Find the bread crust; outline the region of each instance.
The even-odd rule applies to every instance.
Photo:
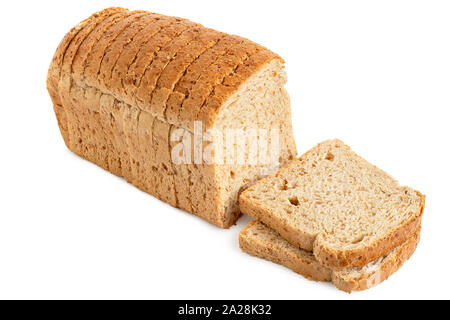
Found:
[[[184,66],[184,69],[170,88],[166,85],[166,90],[160,93],[164,96],[165,111],[164,109],[164,118],[171,123],[175,123],[179,118],[179,110],[185,98],[185,94],[178,92],[176,88],[180,87],[180,82],[186,79],[186,76],[188,72],[192,71],[193,66],[197,64],[200,59],[204,58],[205,53],[211,50],[218,45],[218,44],[226,35],[217,31],[208,29],[204,35],[199,37],[199,41],[198,48],[196,48],[196,43],[190,44],[195,48],[190,48],[189,50],[194,53],[194,57],[188,64]],[[198,51],[200,47],[202,50]],[[198,76],[195,81],[196,83]]]
[[[152,24],[153,27],[148,37],[140,46],[137,53],[129,65],[126,75],[122,77],[123,96],[120,96],[128,103],[133,104],[137,104],[137,100],[136,93],[143,75],[147,68],[152,62],[159,50],[164,46],[179,32],[183,31],[186,27],[181,19],[172,19],[169,17],[164,17]]]
[[[189,30],[184,37],[183,42],[169,58],[165,63],[164,67],[156,81],[155,88],[151,93],[150,107],[157,116],[167,121],[166,108],[167,110],[167,98],[184,72],[194,60],[198,57],[200,53],[205,51],[208,46],[208,41],[215,40],[217,36],[217,32],[212,32],[202,26],[198,26]],[[199,41],[199,39],[205,39],[206,34],[206,41]],[[198,47],[194,47],[195,43]]]
[[[111,88],[113,93],[117,95],[121,94],[125,95],[124,81],[128,73],[131,66],[135,61],[143,46],[156,34],[161,30],[162,26],[168,22],[165,16],[157,14],[151,14],[151,18],[144,27],[133,36],[125,46],[116,63],[112,72],[112,79]]]
[[[104,58],[108,51],[108,49],[114,41],[132,22],[145,14],[144,12],[140,11],[136,12],[132,11],[126,11],[105,30],[97,39],[88,55],[90,56],[86,56],[84,60],[86,61],[85,67],[83,71],[83,82],[90,86],[100,89],[104,91],[105,86],[103,85],[99,76],[102,64],[105,63]]]
[[[116,83],[113,83],[113,73],[117,65],[118,60],[133,41],[136,35],[149,24],[153,23],[158,16],[149,13],[145,13],[135,20],[122,31],[111,44],[103,59],[104,63],[100,66],[99,76],[102,82],[104,82],[106,87],[111,89],[111,93],[116,94],[121,87]]]
[[[227,45],[227,40],[229,39],[229,35],[219,33],[218,40],[189,65],[185,72],[175,85],[167,100],[168,108],[166,114],[166,118],[170,122],[176,123],[182,121],[181,115],[184,110],[182,110],[183,103],[189,96],[194,85],[197,83],[203,72],[207,68],[218,59],[219,54]]]
[[[130,13],[125,9],[118,8],[118,10],[96,25],[96,26],[80,45],[78,49],[78,53],[75,57],[72,66],[72,75],[73,79],[76,83],[80,83],[84,81],[84,74],[86,67],[87,62],[95,45],[106,31],[118,21]]]
[[[350,293],[353,291],[360,291],[370,289],[388,279],[393,274],[400,269],[403,264],[412,256],[416,249],[420,240],[420,229],[412,237],[403,243],[399,249],[395,253],[388,256],[383,262],[380,269],[362,274],[362,276],[357,278],[349,278],[337,271],[333,272],[332,279],[333,284],[340,290]]]
[[[133,89],[133,97],[135,102],[141,109],[151,113],[156,116],[152,111],[149,99],[154,88],[153,84],[154,84],[162,71],[161,66],[161,57],[168,55],[170,50],[178,50],[173,46],[182,35],[195,25],[190,22],[184,21],[176,21],[168,27],[163,29],[161,33],[166,35],[161,40],[161,44],[156,46],[148,63],[144,68],[139,78],[138,78],[133,81],[135,85]]]
[[[176,35],[174,39],[167,44],[165,48],[161,49],[153,60],[151,66],[148,67],[141,80],[141,85],[137,92],[138,99],[147,105],[150,112],[159,118],[164,120],[164,113],[162,101],[158,103],[154,100],[154,91],[159,89],[160,87],[158,83],[167,65],[177,58],[177,54],[192,41],[196,39],[199,33],[205,28],[199,25],[192,25],[187,27],[184,31]]]

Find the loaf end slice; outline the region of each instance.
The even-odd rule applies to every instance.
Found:
[[[331,281],[339,289],[348,292],[365,290],[373,287],[381,283],[394,273],[402,266],[405,261],[409,259],[414,252],[419,241],[419,232],[409,239],[403,244],[395,248],[388,255],[368,264],[363,267],[354,267],[342,269],[341,271],[334,271],[321,265],[314,257],[311,253],[294,246],[281,237],[278,233],[258,221],[251,221],[247,227],[242,230],[239,236],[240,245],[243,251],[249,254],[284,266],[304,276],[309,279],[317,281]]]
[[[339,269],[350,266],[361,267],[388,254],[392,250],[412,237],[419,229],[426,199],[420,192],[401,185],[392,177],[360,157],[340,140],[330,140],[320,144],[275,174],[260,181],[242,193],[240,197],[240,210],[252,216],[278,232],[293,245],[314,253],[315,258],[323,265],[335,269]]]

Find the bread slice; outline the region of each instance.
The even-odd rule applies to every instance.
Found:
[[[282,238],[279,234],[262,223],[255,220],[249,223],[239,234],[239,243],[243,251],[251,255],[271,261],[284,266],[298,273],[311,280],[318,281],[330,281],[339,289],[348,292],[364,290],[371,288],[379,284],[385,280],[402,266],[405,261],[409,259],[414,252],[419,241],[420,235],[419,231],[411,238],[401,245],[395,248],[386,256],[376,260],[363,267],[357,267],[345,268],[339,271],[334,271],[321,265],[314,257],[312,253],[298,248],[294,246]]]
[[[334,269],[338,269],[350,266],[362,267],[375,260],[386,255],[392,250],[412,237],[419,229],[426,199],[421,193],[410,188],[402,186],[393,178],[357,155],[340,140],[330,140],[320,144],[275,174],[258,182],[240,195],[240,210],[257,219],[278,232],[294,246],[313,252],[315,258],[324,266]]]

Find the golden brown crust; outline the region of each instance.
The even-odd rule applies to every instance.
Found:
[[[190,25],[190,24],[181,19],[172,19],[167,17],[167,23],[161,27],[159,31],[141,48],[135,60],[131,65],[127,74],[123,82],[127,94],[124,98],[137,105],[143,110],[147,111],[151,111],[149,106],[139,100],[138,93],[142,84],[142,80],[146,72],[152,65],[154,60],[160,51],[173,41],[172,40],[185,31]]]
[[[166,119],[167,98],[175,87],[177,81],[192,62],[195,59],[203,52],[205,51],[210,43],[214,41],[218,33],[203,27],[204,26],[199,26],[188,31],[184,37],[186,42],[185,45],[180,45],[177,52],[174,53],[166,63],[155,84],[155,88],[151,94],[150,107],[153,113],[159,117]]]
[[[94,15],[79,25],[84,25],[88,22],[107,12],[109,17],[92,26],[92,30],[88,32],[88,42],[82,45],[79,53],[74,59],[73,78],[100,89],[106,93],[114,93],[124,102],[139,102],[139,107],[162,118],[167,118],[171,124],[184,126],[198,119],[209,119],[208,126],[220,108],[219,103],[224,101],[234,91],[256,70],[275,58],[280,58],[263,47],[243,38],[227,35],[212,31],[197,24],[179,18],[165,17],[158,20],[161,29],[154,35],[155,39],[142,44],[135,56],[130,55],[131,61],[126,62],[126,58],[121,58],[123,43],[139,30],[149,14],[143,11],[131,12],[121,8],[110,8]],[[190,62],[190,50],[183,50],[193,38],[189,32],[197,33],[190,28],[196,28],[198,33],[214,32],[214,35],[206,40],[206,50],[199,49],[199,55]],[[179,61],[189,61],[187,66],[182,63],[181,71],[177,68],[169,69],[164,73],[165,79],[175,79],[170,82],[163,80],[158,86],[158,82],[167,65],[174,61],[174,54]],[[187,36],[166,50],[161,48],[186,32]],[[56,72],[49,72],[50,91],[54,92],[56,80],[51,76]],[[118,82],[124,64],[129,67],[125,79]],[[259,59],[251,59],[249,51],[253,49],[259,51]],[[65,38],[64,42],[74,37],[78,31],[72,30]],[[116,77],[116,63],[119,58],[121,68]],[[169,91],[158,91],[154,96],[153,89],[169,88]],[[238,68],[243,69],[239,77],[234,76]],[[54,69],[59,63],[55,60],[50,67]],[[243,63],[242,58],[252,63]],[[172,57],[165,55],[167,51]],[[208,74],[203,74],[206,68]],[[136,95],[141,98],[136,100]],[[161,54],[157,53],[162,49]]]
[[[81,30],[93,20],[103,13],[102,11],[92,15],[78,24],[67,33],[59,44],[56,50],[49,68],[47,80],[48,80],[49,89],[53,92],[57,89],[57,84],[61,70],[61,68],[65,54],[73,39]]]
[[[75,82],[81,83],[84,79],[84,73],[86,65],[86,60],[89,59],[92,49],[97,42],[108,29],[119,20],[130,13],[127,9],[117,8],[114,13],[96,25],[92,31],[85,39],[80,45],[78,49],[78,54],[74,58],[72,65],[72,77]]]
[[[415,235],[409,239],[396,250],[395,253],[389,255],[382,263],[380,269],[372,272],[363,272],[360,277],[356,278],[352,277],[347,277],[343,274],[337,271],[333,272],[332,279],[333,284],[339,289],[350,293],[353,291],[360,291],[369,289],[388,279],[392,274],[399,270],[402,265],[412,256],[416,249],[420,240],[420,230],[415,233]]]
[[[197,116],[198,120],[203,121],[206,127],[212,127],[219,113],[220,108],[231,95],[238,90],[243,83],[253,74],[257,72],[264,67],[267,62],[276,59],[283,61],[281,58],[272,52],[260,47],[253,54],[249,52],[247,53],[247,57],[243,62],[238,65],[223,79],[221,83],[216,85],[206,101],[206,105]]]
[[[185,112],[182,108],[185,101],[191,93],[193,87],[198,81],[205,70],[218,59],[220,53],[224,51],[226,47],[230,45],[230,36],[225,34],[220,36],[218,41],[212,46],[200,55],[189,67],[174,87],[167,101],[169,110],[166,113],[166,117],[170,122],[177,123],[181,123],[183,119],[181,114]]]
[[[118,13],[124,12],[124,10],[120,8],[110,8],[112,9],[107,9],[100,12],[82,29],[73,39],[64,56],[63,67],[61,71],[63,73],[72,73],[73,63],[77,57],[79,53],[79,49],[82,45],[87,37],[96,31],[97,26],[101,24],[105,20],[112,16],[116,15]]]
[[[121,77],[122,96],[125,98],[128,103],[135,103],[134,95],[137,83],[136,79],[140,78],[145,70],[147,58],[152,60],[154,53],[161,44],[164,39],[169,38],[164,34],[163,30],[172,30],[172,26],[175,22],[180,20],[174,20],[166,16],[162,16],[158,20],[151,24],[144,30],[142,39],[135,39],[131,44],[136,47],[137,51],[135,52],[134,56],[130,55],[126,62],[128,65],[126,72]]]
[[[199,116],[203,109],[207,97],[212,93],[215,86],[221,83],[226,76],[233,72],[240,63],[248,58],[247,54],[247,50],[251,52],[251,54],[258,50],[258,46],[251,43],[246,43],[245,39],[235,36],[229,36],[227,40],[223,40],[225,44],[229,40],[229,43],[226,48],[218,55],[217,59],[204,70],[190,91],[189,94],[182,104],[180,111],[180,117],[182,120],[183,127],[193,130],[193,121],[200,120]],[[209,128],[208,124],[204,123]]]
[[[142,11],[134,12],[127,18],[113,26],[106,35],[110,34],[109,41],[104,50],[103,56],[101,57],[96,76],[98,82],[99,88],[109,92],[110,84],[109,82],[112,70],[115,64],[117,58],[121,53],[127,42],[127,38],[131,37],[137,28],[139,30],[142,20],[149,17],[149,13]]]
[[[130,42],[132,42],[136,34],[142,30],[146,25],[154,21],[155,17],[153,14],[148,13],[144,13],[127,26],[116,38],[111,44],[103,58],[103,61],[101,66],[99,72],[100,81],[104,83],[105,87],[109,88],[113,94],[119,87],[117,83],[112,84],[112,73],[116,65],[117,61],[127,47]]]
[[[188,43],[197,37],[199,32],[205,27],[193,24],[189,26],[182,32],[178,34],[163,48],[156,55],[151,64],[146,70],[141,80],[141,84],[137,91],[137,98],[145,105],[149,112],[162,119],[163,119],[163,107],[162,103],[157,103],[159,104],[152,103],[153,96],[153,92],[158,89],[158,82],[163,72],[167,66],[173,59],[177,57],[178,52],[188,45]]]
[[[174,123],[178,122],[179,110],[185,95],[180,93],[176,89],[181,81],[186,79],[187,73],[192,70],[199,60],[203,58],[204,60],[205,53],[215,47],[226,35],[214,30],[207,29],[206,32],[195,41],[189,44],[185,49],[185,54],[182,53],[183,59],[178,59],[178,63],[171,66],[165,69],[165,72],[172,77],[172,84],[169,85],[169,81],[165,82],[161,81],[162,90],[156,96],[163,101],[165,106],[164,111],[164,118],[168,120],[170,123]],[[179,99],[174,99],[175,96]],[[192,72],[190,74],[192,78]]]
[[[106,55],[107,51],[111,44],[116,38],[128,25],[141,16],[145,14],[145,13],[141,11],[137,12],[134,11],[128,12],[119,19],[106,30],[94,45],[92,49],[89,58],[85,60],[88,62],[84,71],[83,78],[87,85],[95,87],[105,91],[105,87],[100,80],[98,75],[105,55]]]
[[[137,33],[134,36],[125,46],[116,63],[112,71],[111,88],[112,92],[116,95],[125,94],[125,89],[123,85],[124,76],[125,78],[131,65],[134,61],[143,45],[156,33],[160,30],[160,23],[165,20],[165,16],[157,14],[150,14],[146,25]]]
[[[119,10],[104,10],[94,19],[88,24],[74,37],[69,46],[64,56],[63,61],[61,68],[60,85],[59,83],[60,88],[62,82],[62,86],[70,86],[72,81],[73,68],[73,64],[75,60],[79,53],[79,49],[89,35],[94,32],[96,27],[102,22],[109,17],[117,13]]]

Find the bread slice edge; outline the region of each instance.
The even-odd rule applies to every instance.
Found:
[[[308,279],[316,281],[330,281],[339,289],[348,293],[365,290],[373,287],[381,283],[387,279],[401,267],[412,255],[415,251],[420,239],[420,229],[408,240],[394,249],[386,256],[361,268],[357,267],[346,268],[339,271],[331,269],[321,265],[319,261],[310,259],[310,253],[294,246],[285,240],[275,231],[266,226],[261,222],[254,220],[247,225],[239,234],[239,241],[241,249],[245,252],[253,256],[260,258],[282,265],[303,276]],[[269,241],[263,237],[274,239]],[[257,228],[258,232],[251,232]]]

